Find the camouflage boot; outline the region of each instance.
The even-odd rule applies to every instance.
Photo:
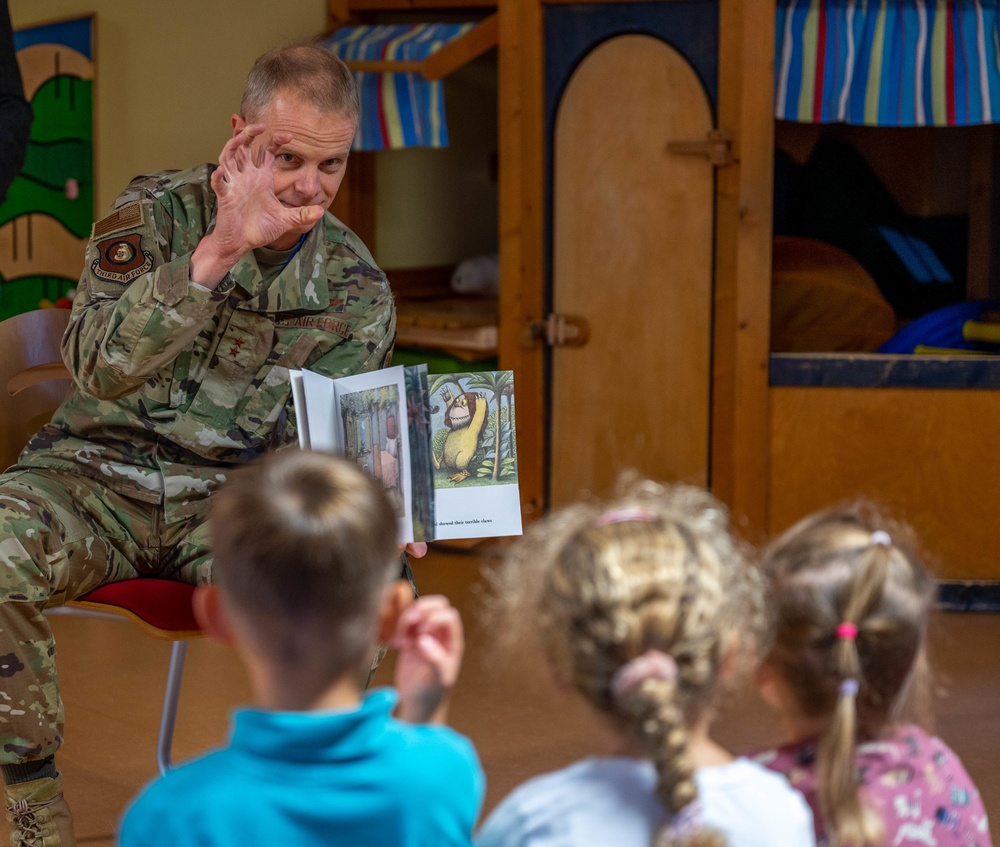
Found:
[[[4,794],[7,816],[10,826],[10,847],[75,847],[71,812],[63,796],[63,781],[60,774],[53,778],[41,778],[21,783],[5,786]]]

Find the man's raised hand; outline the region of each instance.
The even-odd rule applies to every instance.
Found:
[[[324,208],[318,205],[295,207],[286,206],[275,196],[273,169],[276,152],[292,139],[289,133],[275,133],[266,144],[254,144],[255,139],[266,130],[260,123],[247,125],[227,142],[219,156],[219,166],[211,176],[211,185],[218,198],[215,227],[196,248],[191,259],[191,274],[193,281],[207,288],[215,288],[241,257],[251,250],[272,244],[289,232],[306,230],[322,219]]]

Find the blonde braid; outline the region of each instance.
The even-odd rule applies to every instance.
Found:
[[[633,735],[652,760],[658,774],[657,793],[662,803],[669,812],[669,819],[653,839],[656,847],[725,847],[725,840],[720,833],[700,827],[689,833],[675,834],[671,821],[681,812],[698,802],[698,792],[694,777],[695,769],[689,750],[689,735],[683,712],[678,705],[677,685],[668,681],[648,679],[635,689],[620,706],[622,716],[631,724]]]
[[[721,601],[717,568],[700,566],[690,539],[680,528],[668,523],[654,528],[644,524],[632,523],[585,531],[607,577],[605,603],[593,603],[591,615],[577,620],[579,633],[575,683],[607,703],[606,709],[622,723],[653,763],[658,775],[657,792],[671,819],[697,798],[694,764],[690,755],[688,721],[707,704],[721,658],[721,642],[718,631],[698,632],[714,619]],[[677,665],[677,681],[648,678],[616,699],[612,691],[612,679],[617,670],[648,647],[667,649]],[[657,845],[723,845],[721,835],[697,831],[678,839],[671,837],[669,824],[657,835]]]
[[[580,505],[559,511],[530,531],[493,580],[506,620],[535,618],[548,660],[599,710],[610,716],[639,743],[658,773],[657,793],[671,819],[698,798],[687,727],[711,705],[729,633],[746,633],[745,647],[753,646],[762,618],[761,586],[729,531],[725,509],[702,489],[641,482],[630,485],[624,495],[611,506]],[[676,679],[645,678],[624,692],[613,692],[615,673],[650,649],[671,657],[676,666]],[[723,836],[698,826],[680,834],[667,823],[654,843],[690,847],[721,847]]]

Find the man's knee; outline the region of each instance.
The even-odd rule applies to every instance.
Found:
[[[0,476],[0,598],[43,603],[61,603],[108,582],[137,576],[135,564],[144,534],[136,531],[146,515],[120,497],[115,501],[98,481],[72,474],[35,469],[20,469]]]
[[[47,514],[45,506],[37,495],[21,486],[7,484],[7,479],[0,475],[0,601],[40,602],[45,600],[49,594],[48,584],[39,567],[46,562],[45,539],[50,530],[51,513]]]

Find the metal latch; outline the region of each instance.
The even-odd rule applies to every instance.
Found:
[[[714,166],[724,166],[733,162],[732,145],[732,138],[725,130],[717,129],[709,132],[704,140],[690,141],[671,141],[667,143],[667,150],[672,153],[680,155],[702,155]]]
[[[528,347],[533,346],[536,342],[541,341],[550,346],[568,346],[577,347],[585,345],[589,338],[589,324],[585,318],[573,316],[566,316],[553,313],[548,315],[544,321],[537,321],[526,325],[521,335],[522,344]]]

